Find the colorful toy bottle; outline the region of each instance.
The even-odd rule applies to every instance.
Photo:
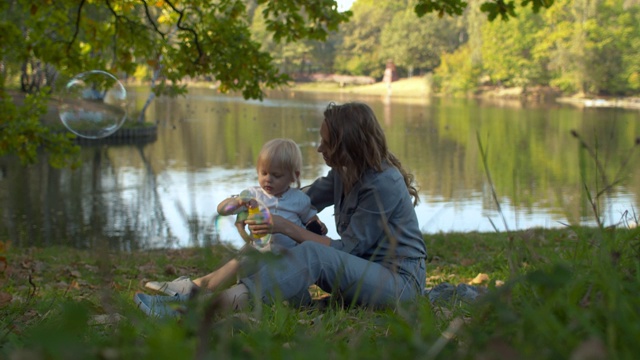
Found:
[[[241,192],[240,197],[246,204],[248,212],[248,218],[254,220],[258,223],[264,222],[265,218],[260,209],[257,200],[253,197],[249,191],[246,190]],[[256,239],[261,238],[269,234],[260,235],[256,235],[251,232],[251,236]]]

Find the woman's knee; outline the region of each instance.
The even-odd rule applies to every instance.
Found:
[[[314,251],[320,249],[324,249],[331,248],[327,246],[313,241],[305,241],[301,243],[297,246],[307,249],[313,249]]]
[[[307,241],[300,244],[293,249],[292,249],[306,258],[317,258],[324,254],[332,248],[312,241]]]

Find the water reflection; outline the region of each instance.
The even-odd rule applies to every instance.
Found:
[[[237,246],[242,241],[230,225],[230,219],[216,217],[215,208],[220,200],[258,182],[254,167],[255,157],[264,142],[275,137],[291,137],[301,145],[304,158],[303,185],[324,174],[328,169],[317,152],[318,128],[324,108],[329,101],[343,102],[354,99],[349,95],[316,95],[273,93],[263,102],[246,101],[238,97],[220,96],[208,89],[193,90],[188,98],[156,100],[147,116],[158,121],[159,130],[156,142],[136,145],[95,145],[83,147],[83,166],[75,171],[50,169],[45,162],[24,169],[12,158],[0,158],[1,239],[8,239],[18,246],[66,244],[77,247],[92,248],[105,243],[113,248],[128,249],[152,247],[204,246],[216,241],[228,241]],[[440,99],[412,103],[372,97],[361,99],[371,104],[387,133],[390,148],[416,176],[422,200],[417,210],[423,232],[515,230],[532,227],[557,227],[566,224],[595,224],[592,207],[584,190],[586,184],[594,196],[607,183],[622,180],[599,200],[600,213],[607,224],[617,223],[636,210],[640,190],[635,155],[626,162],[638,134],[638,112],[609,109],[583,109],[554,105],[531,108],[524,106],[496,106],[477,101]],[[590,155],[570,133],[576,130],[597,156]],[[320,214],[335,237],[331,208]],[[147,94],[133,92],[134,106],[141,107]],[[486,151],[489,174],[484,170],[478,138]],[[497,208],[487,176],[491,176],[501,210]],[[605,180],[595,164],[597,159],[606,174]]]

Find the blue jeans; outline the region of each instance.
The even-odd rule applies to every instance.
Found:
[[[282,299],[298,298],[306,292],[310,285],[315,284],[325,291],[344,300],[346,305],[363,305],[377,307],[395,306],[400,302],[410,301],[421,295],[425,280],[425,259],[400,259],[399,269],[393,270],[380,264],[311,241],[307,241],[284,251],[282,256],[272,262],[261,266],[254,272],[239,280],[248,288],[251,298],[271,304],[279,295]]]

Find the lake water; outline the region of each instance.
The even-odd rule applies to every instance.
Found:
[[[219,95],[212,89],[193,89],[186,98],[156,98],[146,116],[158,122],[158,139],[145,144],[113,145],[90,143],[82,149],[83,165],[77,170],[51,169],[45,162],[24,168],[13,157],[0,158],[0,239],[8,239],[16,246],[47,246],[61,244],[84,248],[107,244],[120,249],[203,246],[219,240],[239,246],[242,242],[232,227],[232,219],[216,216],[216,206],[221,200],[257,183],[254,162],[261,145],[273,137],[290,137],[300,144],[304,157],[303,186],[329,170],[316,150],[323,110],[329,102],[364,101],[372,106],[385,130],[390,148],[416,177],[422,201],[416,208],[423,233],[513,230],[535,227],[555,228],[569,224],[596,225],[596,213],[606,225],[626,225],[635,218],[640,186],[636,140],[640,135],[640,112],[617,109],[578,108],[554,103],[533,106],[514,101],[490,102],[474,100],[433,99],[409,102],[400,100],[342,94],[313,94],[273,92],[263,101],[247,101],[239,97]],[[132,108],[141,108],[148,95],[142,91],[131,93]],[[337,237],[330,208],[319,215],[330,228],[330,236]]]

